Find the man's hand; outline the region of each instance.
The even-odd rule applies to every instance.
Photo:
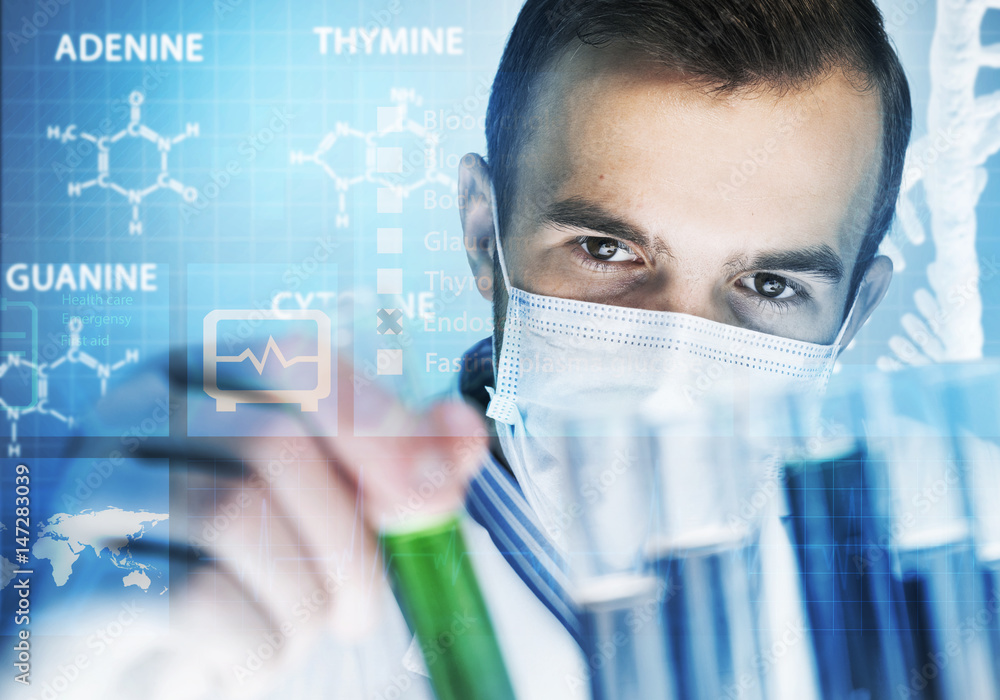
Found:
[[[377,542],[378,529],[461,508],[467,483],[479,465],[487,444],[485,424],[475,410],[458,402],[438,403],[424,413],[416,414],[366,380],[357,381],[352,366],[340,362],[335,375],[338,404],[335,432],[321,413],[302,412],[296,404],[252,404],[239,406],[251,434],[284,437],[212,438],[173,438],[168,442],[172,473],[182,466],[186,504],[171,503],[171,540],[194,553],[185,587],[170,589],[170,635],[136,636],[132,659],[119,659],[120,683],[105,687],[102,692],[156,698],[158,681],[177,689],[181,676],[190,675],[189,684],[210,685],[214,697],[240,696],[266,687],[272,671],[302,656],[325,631],[350,642],[377,623],[382,606],[390,605]],[[206,395],[203,401],[188,400],[188,424],[214,412],[215,401]],[[121,388],[134,408],[137,386],[148,396],[163,394],[152,390],[149,374]],[[246,669],[248,657],[260,658],[262,668]],[[242,682],[240,668],[253,673],[253,680]]]

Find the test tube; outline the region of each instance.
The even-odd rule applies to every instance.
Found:
[[[898,603],[903,599],[901,588],[893,574],[888,544],[889,520],[888,490],[879,472],[868,472],[861,397],[850,390],[830,392],[818,421],[798,428],[799,448],[795,457],[787,462],[783,473],[789,512],[787,519],[799,569],[801,584],[816,657],[820,691],[824,700],[855,698],[888,700],[905,681],[908,635],[899,634],[906,622]],[[786,408],[794,417],[810,412],[791,396]]]
[[[710,700],[735,696],[749,700],[762,700],[765,696],[759,661],[760,581],[758,543],[763,512],[736,518],[740,503],[749,500],[761,475],[726,421],[732,414],[723,408],[704,406],[685,417],[657,425],[653,440],[657,480],[658,519],[655,533],[646,554],[666,586],[663,627],[678,697],[693,700]]]
[[[380,539],[392,586],[404,615],[420,646],[437,700],[511,700],[515,697],[489,615],[461,531],[459,518],[451,513],[439,518],[410,524],[405,528],[383,529]]]
[[[515,697],[492,622],[463,538],[460,512],[438,512],[380,524],[379,542],[390,583],[399,606],[420,647],[437,700],[511,700]],[[355,289],[350,308],[341,310],[338,338],[342,352],[353,352],[356,376],[355,397],[372,385],[375,391],[386,390],[412,411],[424,410],[433,398],[426,385],[423,369],[412,361],[414,339],[404,334],[378,335],[372,331],[371,322],[378,300],[371,290]],[[380,425],[355,426],[356,435],[399,437],[400,429],[413,429],[414,425],[396,425],[387,419]],[[398,359],[402,367],[382,367],[388,350],[394,362]]]
[[[902,586],[913,651],[904,686],[913,696],[931,699],[970,698],[993,700],[997,697],[990,640],[986,630],[971,623],[984,608],[987,597],[975,550],[967,477],[957,457],[945,406],[938,393],[928,388],[938,370],[925,369],[888,375],[874,374],[863,385],[870,449],[868,471],[883,471],[892,493],[890,535],[894,566]]]
[[[1000,366],[994,360],[953,366],[936,378],[934,387],[946,411],[961,469],[966,478],[973,517],[977,558],[983,575],[986,599],[972,624],[989,630],[995,674],[995,685],[1000,689],[1000,510],[997,506],[997,497],[1000,493]]]
[[[649,569],[643,558],[651,533],[654,511],[653,474],[648,433],[638,416],[624,412],[610,412],[590,419],[578,417],[566,423],[566,492],[560,522],[567,548],[572,596],[579,611],[582,648],[590,676],[593,700],[641,700],[652,698],[668,700],[675,698],[662,626],[662,604],[666,592],[660,580]]]

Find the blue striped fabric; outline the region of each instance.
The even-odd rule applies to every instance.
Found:
[[[488,531],[494,543],[507,561],[525,583],[579,643],[580,629],[577,610],[568,593],[567,564],[545,537],[530,507],[512,476],[489,454],[481,471],[470,484],[466,505],[471,516]]]

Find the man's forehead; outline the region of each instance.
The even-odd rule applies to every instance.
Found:
[[[543,213],[543,204],[584,193],[609,206],[639,209],[660,205],[665,209],[722,209],[719,213],[761,216],[778,214],[793,227],[797,218],[842,219],[839,227],[858,228],[852,217],[868,220],[881,157],[881,109],[877,93],[860,91],[842,72],[833,72],[806,85],[779,91],[773,88],[742,89],[721,93],[691,82],[648,57],[615,47],[599,48],[580,46],[564,53],[543,78],[540,105],[545,117],[521,157],[521,195],[536,201],[535,214]]]

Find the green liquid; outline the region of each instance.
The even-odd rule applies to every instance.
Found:
[[[487,609],[467,552],[457,516],[449,516],[444,520],[416,530],[399,532],[383,532],[380,539],[392,586],[403,613],[421,648],[437,700],[511,700],[515,697]]]

